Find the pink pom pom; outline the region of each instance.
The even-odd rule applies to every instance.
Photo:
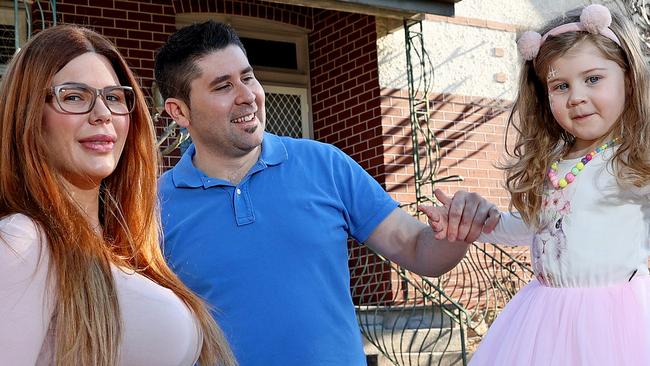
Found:
[[[596,34],[600,33],[601,30],[610,26],[612,21],[611,13],[608,8],[602,5],[597,4],[593,4],[584,8],[581,14],[580,18],[580,22],[589,33]]]
[[[541,43],[541,39],[542,37],[539,33],[530,31],[525,31],[521,36],[517,42],[517,47],[519,52],[525,60],[529,61],[535,58],[538,54]]]

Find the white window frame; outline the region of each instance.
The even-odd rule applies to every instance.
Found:
[[[299,96],[300,101],[302,128],[302,137],[305,138],[313,139],[313,133],[312,124],[310,118],[308,92],[306,88],[301,88],[269,85],[264,87],[265,92],[277,94],[284,94],[295,95]]]

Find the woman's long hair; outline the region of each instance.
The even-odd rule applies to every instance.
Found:
[[[188,306],[197,318],[203,335],[203,344],[200,359],[201,365],[234,364],[232,355],[222,334],[202,301],[184,285],[166,264],[159,245],[160,223],[156,191],[156,180],[159,155],[155,145],[155,134],[142,91],[125,61],[110,41],[91,30],[75,26],[65,25],[44,30],[29,41],[11,60],[0,89],[0,218],[15,213],[25,214],[38,223],[48,240],[47,248],[51,256],[50,276],[56,286],[55,321],[56,365],[91,365],[112,366],[117,363],[121,330],[119,309],[110,264],[136,271],[158,284],[171,290]],[[63,187],[62,180],[48,163],[47,142],[43,127],[43,109],[53,76],[74,58],[89,52],[100,54],[109,60],[121,83],[132,87],[136,94],[136,102],[122,155],[114,172],[103,180],[100,190],[100,218],[103,230],[103,237],[95,232],[81,211]]]
[[[511,210],[513,206],[528,224],[534,227],[538,226],[543,191],[546,183],[546,173],[551,163],[559,158],[574,142],[574,137],[564,131],[551,114],[546,78],[551,63],[568,52],[577,45],[584,42],[590,42],[598,48],[604,57],[617,63],[624,71],[626,78],[626,108],[608,135],[623,136],[622,143],[616,151],[612,161],[615,168],[619,185],[640,187],[650,184],[650,145],[647,140],[650,136],[650,87],[647,65],[641,49],[640,38],[633,26],[619,14],[612,13],[613,21],[610,28],[620,40],[621,46],[604,36],[583,32],[570,32],[548,37],[534,60],[524,62],[521,72],[518,94],[508,121],[508,130],[513,127],[517,133],[516,142],[511,150],[506,141],[506,151],[511,159],[500,167],[506,171],[506,188],[511,194]],[[580,21],[577,15],[554,22],[543,29],[541,35],[561,24]]]

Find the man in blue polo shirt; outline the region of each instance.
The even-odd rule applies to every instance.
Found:
[[[434,276],[449,270],[463,257],[469,245],[436,240],[431,228],[408,215],[357,163],[333,146],[310,140],[281,137],[264,132],[265,118],[264,91],[255,77],[239,38],[229,26],[212,21],[183,28],[173,35],[156,55],[155,74],[169,115],[190,132],[193,142],[177,165],[160,178],[160,196],[164,229],[164,249],[171,266],[185,283],[214,306],[213,314],[225,333],[241,366],[360,366],[366,363],[349,287],[347,240],[349,236],[407,268],[423,275]],[[448,237],[471,241],[483,230],[490,231],[499,219],[488,203],[476,195],[460,194],[451,202]]]

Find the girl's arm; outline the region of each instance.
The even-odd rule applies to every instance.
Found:
[[[502,244],[509,245],[531,245],[534,233],[529,228],[521,218],[514,215],[510,212],[501,212],[499,222],[494,230],[489,233],[482,232],[477,240],[477,241],[481,242]]]
[[[521,218],[509,212],[498,212],[496,227],[493,221],[486,222],[482,231],[475,241],[512,245],[531,245],[534,234],[524,222]],[[436,196],[443,205],[435,207],[431,206],[423,206],[419,209],[428,216],[429,224],[435,233],[435,238],[439,240],[451,238],[448,230],[450,222],[451,209],[449,205],[451,201],[444,193],[436,191]]]
[[[0,359],[2,364],[19,366],[35,364],[42,348],[53,312],[54,292],[48,281],[49,252],[44,239],[32,220],[23,215],[13,215],[0,220]]]

